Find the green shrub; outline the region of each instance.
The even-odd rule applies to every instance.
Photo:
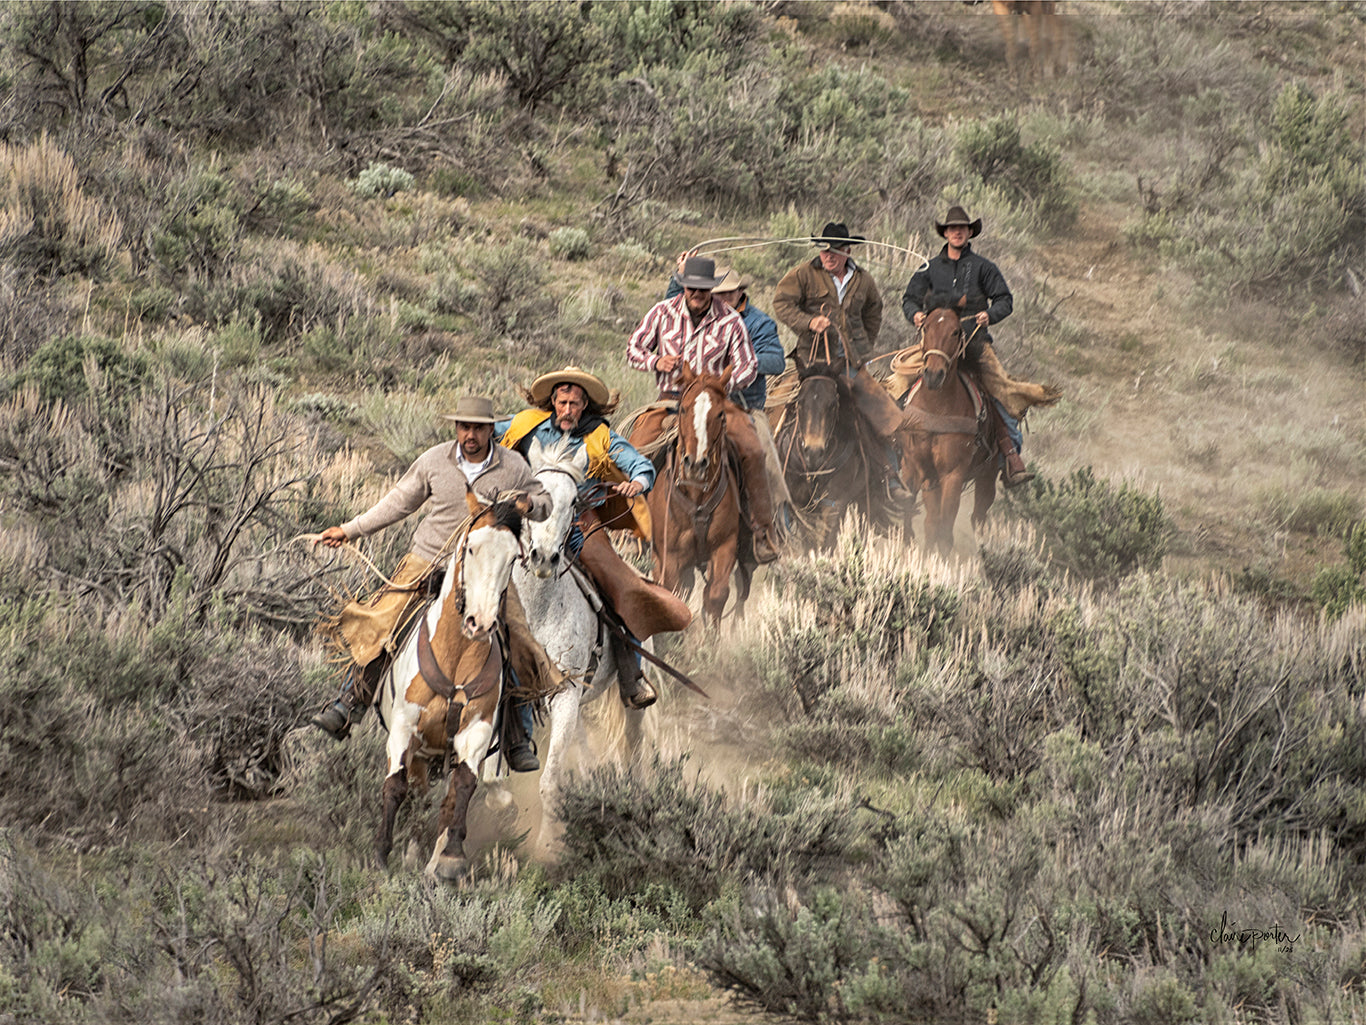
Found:
[[[1159,495],[1145,495],[1126,483],[1117,488],[1096,478],[1087,466],[1057,484],[1038,475],[1028,486],[1006,493],[1010,512],[1031,522],[1043,538],[1052,562],[1086,578],[1101,581],[1114,579],[1136,571],[1159,568],[1174,527],[1166,515]]]
[[[1366,520],[1358,523],[1348,532],[1344,546],[1347,565],[1322,569],[1316,575],[1311,586],[1311,599],[1333,619],[1339,618],[1355,604],[1366,604]]]
[[[564,825],[562,870],[572,877],[598,880],[607,896],[615,899],[655,882],[670,886],[695,910],[717,898],[728,883],[753,875],[767,879],[803,878],[848,854],[862,840],[865,829],[846,794],[827,798],[806,792],[789,799],[777,794],[765,800],[757,795],[743,807],[733,808],[726,797],[686,774],[686,762],[656,760],[644,770],[599,769],[567,781],[557,799],[556,813]]]
[[[225,274],[232,267],[244,230],[242,200],[233,185],[217,166],[211,165],[173,183],[166,191],[164,213],[151,230],[151,255],[166,276],[173,279],[189,276],[199,281],[210,281]]]
[[[1077,204],[1072,192],[1070,177],[1063,165],[1060,152],[1044,143],[1024,144],[1018,124],[1013,117],[1004,116],[967,124],[960,130],[954,153],[965,167],[984,184],[1003,192],[1014,205],[1034,208],[1045,227],[1056,228],[1068,226],[1076,218]]]
[[[17,376],[16,384],[33,384],[44,402],[69,401],[91,394],[90,377],[94,375],[97,389],[101,396],[123,403],[133,400],[150,377],[148,362],[143,354],[129,353],[113,339],[94,337],[78,337],[73,335],[55,339],[42,345],[31,357]]]
[[[571,261],[580,261],[588,258],[592,250],[590,237],[584,229],[572,227],[562,227],[552,231],[548,239],[549,252],[553,258]]]
[[[352,183],[352,188],[357,194],[367,198],[389,198],[400,192],[412,189],[415,183],[415,178],[410,172],[376,161],[365,168]]]

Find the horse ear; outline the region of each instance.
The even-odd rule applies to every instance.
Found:
[[[961,310],[965,308],[967,300],[966,294],[964,294],[958,301],[955,305],[957,308]]]
[[[586,475],[590,460],[589,454],[586,446],[579,448],[572,457],[572,463]]]
[[[733,376],[733,366],[727,365],[723,370],[719,378],[722,391],[728,393],[730,390],[730,383]]]
[[[697,375],[686,361],[679,363],[679,369],[682,381],[685,385],[689,385],[696,379]]]
[[[791,355],[795,365],[799,372],[804,371],[808,365],[801,352],[800,347],[794,349]]]
[[[533,471],[542,467],[545,463],[544,447],[540,439],[533,437],[528,448],[527,457],[527,461]]]

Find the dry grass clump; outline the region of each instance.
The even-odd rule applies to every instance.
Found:
[[[86,195],[75,164],[71,157],[44,132],[31,145],[0,143],[0,253],[29,272],[43,276],[95,271],[116,252],[122,233],[121,221],[99,199]]]

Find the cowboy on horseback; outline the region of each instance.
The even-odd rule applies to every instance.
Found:
[[[968,340],[962,360],[974,371],[992,400],[989,404],[994,438],[1002,461],[1001,477],[1007,488],[1032,480],[1034,474],[1026,468],[1020,453],[1022,436],[1018,422],[1032,405],[1049,405],[1061,395],[1055,388],[1009,379],[995,353],[988,327],[1011,315],[1014,299],[998,267],[972,249],[970,239],[979,236],[983,220],[970,218],[962,206],[953,206],[934,228],[947,241],[941,252],[911,277],[902,298],[903,315],[917,328],[921,328],[929,311],[924,305],[931,294],[965,298],[963,325]],[[915,346],[898,355],[886,387],[899,402],[906,395],[924,365]]]
[[[660,400],[636,417],[630,441],[641,450],[657,440],[665,431],[681,392],[681,366],[686,363],[694,372],[724,376],[729,367],[731,393],[750,387],[758,373],[758,361],[741,315],[713,294],[721,279],[711,258],[688,256],[675,280],[682,293],[657,303],[647,313],[627,343],[627,363],[635,369],[655,373]],[[765,453],[750,413],[731,396],[724,401],[727,440],[737,459],[751,528],[755,561],[762,565],[778,558],[780,542],[774,522],[774,504],[767,477]]]
[[[719,280],[712,295],[740,314],[756,356],[757,372],[753,381],[743,389],[732,392],[732,399],[751,414],[750,418],[765,452],[768,484],[772,503],[780,512],[784,528],[790,525],[791,503],[768,417],[754,414],[765,410],[768,378],[782,374],[786,365],[786,354],[779,336],[776,322],[748,298],[749,281],[735,269],[718,267],[714,270]],[[697,255],[696,249],[679,255],[675,274],[670,276],[665,298],[670,300],[684,292],[677,278],[683,274],[686,259]]]
[[[883,442],[889,466],[887,477],[889,494],[898,499],[906,497],[897,468],[897,448],[891,441],[904,420],[901,412],[863,365],[874,352],[882,322],[883,302],[872,275],[852,259],[852,247],[868,240],[852,234],[844,223],[831,222],[810,239],[819,251],[816,257],[793,268],[780,281],[775,291],[773,308],[776,316],[796,334],[798,350],[807,361],[833,363],[842,358],[861,418]]]
[[[570,453],[587,450],[588,467],[581,495],[586,507],[568,538],[570,550],[595,585],[619,630],[610,632],[621,699],[628,708],[643,709],[657,701],[657,691],[643,675],[638,643],[657,632],[682,630],[692,618],[686,606],[670,592],[644,579],[623,561],[603,529],[626,529],[647,540],[650,535],[650,516],[643,495],[655,484],[655,465],[610,428],[605,418],[616,410],[618,399],[600,378],[574,365],[536,377],[526,394],[532,406],[494,425],[494,435],[500,446],[525,454],[535,439],[547,448],[564,441]]]
[[[428,579],[434,564],[468,517],[467,489],[486,501],[515,492],[525,496],[528,516],[537,521],[548,516],[552,500],[520,454],[491,445],[495,421],[490,398],[464,396],[443,419],[454,423],[457,439],[439,444],[422,453],[381,501],[351,521],[324,529],[317,540],[331,548],[369,535],[406,518],[430,500],[431,509],[414,532],[411,549],[385,586],[365,603],[351,602],[340,612],[335,627],[354,660],[338,698],[309,721],[338,741],[348,738],[352,726],[363,717],[393,656],[395,631],[433,590]],[[508,586],[503,618],[509,633],[509,661],[525,688],[537,693],[554,692],[563,679],[532,634],[514,587]],[[520,716],[511,714],[505,757],[513,771],[531,771],[540,768]]]

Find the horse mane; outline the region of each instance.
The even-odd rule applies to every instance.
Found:
[[[954,309],[961,313],[957,306],[963,297],[943,292],[935,292],[926,296],[922,304],[922,308],[926,314],[942,309]]]
[[[516,537],[521,534],[523,515],[517,507],[515,498],[496,500],[472,518],[471,529],[477,526],[489,526],[509,529]]]
[[[575,460],[575,455],[568,436],[563,436],[550,446],[541,445],[535,463],[532,467],[533,471],[549,468],[569,474],[576,484],[582,484],[585,478],[585,473]],[[538,452],[534,446],[532,452]]]

